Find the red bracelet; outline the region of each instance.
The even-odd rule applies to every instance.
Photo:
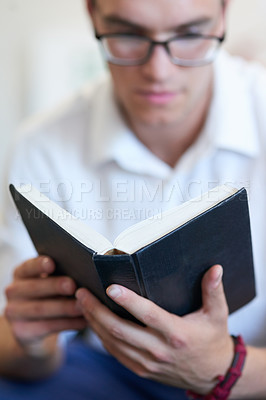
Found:
[[[232,363],[226,375],[224,376],[218,376],[218,383],[212,391],[212,392],[206,395],[200,395],[191,391],[187,391],[186,393],[189,399],[216,400],[224,400],[228,399],[231,390],[233,386],[241,375],[245,360],[246,356],[246,350],[244,342],[241,336],[232,336],[235,345],[234,350],[234,358]]]

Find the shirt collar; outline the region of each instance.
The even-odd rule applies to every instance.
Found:
[[[133,172],[151,175],[163,178],[169,174],[172,168],[159,159],[144,145],[137,138],[128,127],[122,116],[115,99],[111,78],[107,77],[99,89],[95,94],[93,101],[92,112],[92,119],[89,123],[90,137],[89,146],[90,162],[95,166],[99,166],[111,161],[114,161],[123,168]]]
[[[235,152],[251,157],[257,156],[259,152],[259,144],[257,134],[256,122],[254,118],[253,108],[251,104],[252,100],[247,94],[247,84],[246,80],[241,78],[244,72],[244,62],[240,59],[232,63],[230,56],[222,49],[214,65],[214,89],[212,102],[209,115],[204,128],[207,132],[209,138],[215,147],[218,148]]]
[[[113,89],[111,79],[108,75],[100,84],[95,87],[92,96],[92,108],[89,116],[90,120],[88,121],[89,147],[90,163],[95,165],[104,163],[113,160],[113,149],[116,145],[124,136],[128,134],[128,129],[122,118],[114,99]]]

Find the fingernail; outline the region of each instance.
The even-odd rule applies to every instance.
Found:
[[[215,288],[216,289],[219,285],[221,281],[223,274],[223,269],[221,265],[218,265],[216,268],[215,274],[216,274],[215,280],[213,282],[213,288]]]
[[[42,263],[42,267],[44,272],[49,273],[53,272],[53,264],[51,260],[47,257],[45,257],[44,259],[43,257]]]
[[[86,294],[84,291],[85,290],[79,289],[80,290],[76,291],[75,296],[77,300],[81,303],[84,298],[85,298]]]
[[[121,289],[117,286],[115,285],[110,286],[107,290],[107,292],[108,296],[112,298],[113,299],[115,299],[119,297],[122,293]]]

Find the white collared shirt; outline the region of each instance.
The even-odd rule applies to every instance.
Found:
[[[215,63],[214,95],[209,115],[203,130],[198,139],[181,158],[174,169],[159,159],[134,136],[121,117],[113,98],[112,84],[109,79],[96,84],[93,88],[86,89],[48,116],[26,123],[13,146],[6,181],[14,184],[30,183],[112,241],[122,230],[136,222],[144,219],[199,195],[219,184],[228,183],[238,188],[245,186],[249,192],[257,292],[256,300],[230,316],[229,327],[232,334],[242,334],[248,343],[266,346],[266,250],[265,242],[266,222],[266,72],[259,66],[249,66],[241,60],[234,60],[222,51]],[[7,194],[5,202],[0,234],[0,281],[3,288],[11,281],[12,268],[23,260],[37,255],[22,224],[18,222],[17,214]],[[4,294],[0,295],[2,309],[5,303]]]

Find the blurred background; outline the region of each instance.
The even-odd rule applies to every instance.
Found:
[[[93,37],[90,23],[85,10],[84,0],[0,0],[0,171],[0,180],[2,173],[9,143],[20,122],[33,114],[41,112],[52,107],[87,82],[94,79],[104,73],[105,69],[97,44]],[[228,28],[228,33],[226,46],[230,52],[247,58],[256,60],[266,65],[266,28],[265,24],[266,8],[266,0],[231,0],[231,7],[227,22]]]

